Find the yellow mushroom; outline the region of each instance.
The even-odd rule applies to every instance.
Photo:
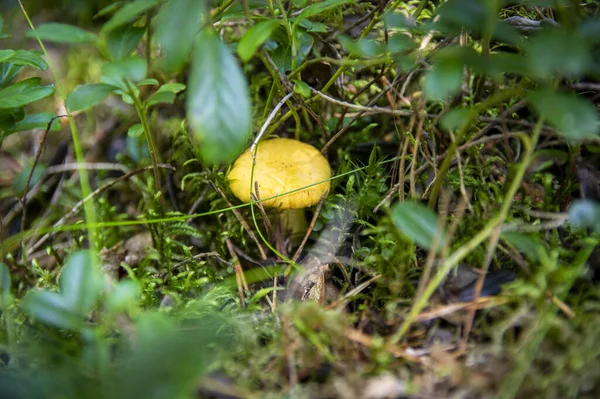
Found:
[[[250,202],[251,186],[253,191],[257,181],[260,198],[266,200],[261,203],[266,207],[270,207],[283,211],[290,210],[299,210],[301,219],[305,220],[302,209],[317,204],[324,192],[330,189],[331,170],[328,161],[315,147],[297,140],[284,138],[275,138],[259,143],[256,153],[256,165],[254,171],[254,181],[250,184],[252,168],[252,154],[248,148],[235,162],[228,175],[228,179],[232,193],[241,201]],[[298,233],[297,222],[291,222],[293,233]],[[296,220],[298,215],[292,215],[293,212],[286,211],[287,217]]]

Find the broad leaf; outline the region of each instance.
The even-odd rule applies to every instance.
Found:
[[[26,312],[36,319],[53,326],[71,330],[79,330],[83,325],[83,321],[82,316],[74,312],[70,306],[65,301],[62,295],[58,293],[43,291],[30,291],[23,301],[24,308]]]
[[[47,23],[39,26],[33,31],[27,32],[26,36],[31,37],[36,37],[44,41],[73,44],[91,44],[96,42],[97,38],[96,34],[84,30],[75,26],[59,23]]]
[[[128,129],[127,135],[132,138],[138,138],[142,136],[144,132],[142,123],[138,123],[133,125]]]
[[[162,86],[146,100],[146,107],[148,107],[159,104],[164,103],[170,104],[174,102],[177,93],[185,89],[185,85],[177,83],[169,83]]]
[[[39,84],[41,80],[40,78],[29,78],[12,85],[4,89],[0,90],[0,109],[18,108],[31,103],[48,96],[54,92],[54,85],[40,86]]]
[[[463,78],[463,64],[457,59],[446,58],[442,59],[439,59],[427,73],[424,78],[423,89],[426,96],[431,100],[445,100],[447,97],[456,93],[460,90]]]
[[[247,32],[239,42],[237,51],[242,61],[246,62],[251,59],[257,49],[270,37],[273,32],[281,23],[279,20],[266,20],[255,25]]]
[[[131,25],[126,25],[110,31],[106,36],[106,46],[113,59],[120,59],[129,57],[136,48],[146,30],[144,27],[139,27]]]
[[[4,50],[0,50],[0,62],[3,62],[11,58],[15,53],[15,50],[5,49]]]
[[[526,46],[526,54],[530,69],[534,77],[542,79],[551,79],[557,74],[573,77],[579,76],[586,72],[593,63],[593,48],[594,42],[587,40],[576,32],[563,28],[545,28],[536,33],[529,41]]]
[[[193,57],[187,95],[186,111],[193,135],[199,146],[199,153],[207,164],[216,164],[232,161],[244,147],[251,134],[251,109],[248,86],[239,64],[213,29],[208,29],[201,32]]]
[[[109,21],[103,25],[102,30],[107,31],[111,30],[137,19],[141,14],[147,11],[161,2],[161,0],[135,0],[125,5],[117,11]]]
[[[79,86],[72,92],[67,97],[65,104],[68,109],[72,112],[74,112],[87,109],[98,104],[108,97],[115,89],[115,87],[107,84],[88,84]]]
[[[55,115],[51,113],[40,113],[28,115],[23,119],[16,124],[14,131],[21,131],[35,129],[47,129],[49,122],[53,119]],[[53,120],[50,131],[56,131],[60,130],[60,122],[58,118]]]
[[[160,66],[169,71],[178,71],[189,59],[195,37],[201,25],[201,20],[202,12],[206,9],[207,5],[205,0],[171,0],[162,6],[157,18],[156,33],[156,37],[165,55],[160,61]]]
[[[118,60],[108,63],[103,66],[103,72],[102,81],[106,83],[115,85],[127,89],[123,82],[128,81],[137,82],[142,80],[146,77],[147,69],[147,65],[145,60],[138,56],[134,56]]]
[[[60,289],[65,305],[72,310],[76,314],[85,315],[92,309],[96,302],[100,293],[103,289],[104,279],[98,267],[99,260],[88,250],[80,250],[73,253],[67,258],[59,280]]]
[[[46,70],[48,66],[45,60],[41,58],[41,53],[32,51],[22,50],[16,50],[12,57],[10,58],[9,62],[14,65],[26,65],[31,66],[40,70]]]
[[[431,209],[424,205],[413,201],[405,201],[396,204],[391,211],[392,220],[399,231],[415,242],[416,244],[425,249],[431,249],[435,237],[437,236],[437,245],[439,249],[444,241],[445,231],[438,231],[438,220],[437,216]]]
[[[528,96],[530,103],[537,113],[543,117],[551,124],[558,129],[560,135],[567,139],[577,141],[597,137],[600,126],[600,120],[596,108],[588,101],[573,94],[560,92],[549,90],[541,90],[533,93]]]

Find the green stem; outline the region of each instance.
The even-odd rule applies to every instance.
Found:
[[[144,107],[135,93],[130,83],[126,81],[126,85],[128,89],[128,93],[133,100],[137,112],[143,128],[145,138],[148,144],[154,177],[155,183],[155,189],[158,194],[161,190],[161,186],[160,175],[158,165],[158,157],[147,119]],[[162,195],[161,200],[162,202]]]
[[[86,198],[91,192],[91,187],[89,181],[89,176],[87,170],[81,166],[85,161],[82,147],[74,119],[70,110],[65,106],[68,117],[75,154],[78,166],[78,171],[80,178],[80,186],[82,194],[82,198]],[[84,205],[84,211],[88,233],[88,237],[91,253],[97,253],[98,249],[96,219],[94,207],[92,202],[86,202]],[[37,40],[43,52],[56,84],[57,91],[62,100],[66,102],[66,94],[50,57],[41,39],[38,36]],[[18,0],[22,12],[33,32],[35,32],[35,28],[21,1],[22,0]]]
[[[512,201],[518,190],[527,169],[533,158],[535,147],[540,135],[543,124],[543,118],[540,118],[537,123],[534,129],[532,138],[530,139],[523,137],[526,150],[522,161],[517,169],[515,176],[506,193],[505,199],[497,216],[490,220],[484,228],[469,241],[460,247],[449,256],[441,265],[435,275],[425,288],[412,307],[408,315],[396,334],[391,339],[392,342],[398,342],[406,333],[416,318],[425,307],[435,291],[450,272],[457,264],[489,237],[498,226],[503,224],[508,215]]]

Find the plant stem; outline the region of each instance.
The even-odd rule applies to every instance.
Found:
[[[154,177],[155,183],[155,189],[157,193],[161,191],[161,186],[160,175],[158,165],[158,158],[152,136],[147,119],[145,110],[139,99],[135,94],[133,88],[129,82],[126,82],[128,93],[133,100],[137,112],[143,128],[145,138],[148,144]],[[161,204],[163,200],[161,195]]]
[[[91,192],[91,187],[89,181],[89,176],[86,169],[80,166],[84,163],[83,150],[74,119],[70,110],[65,106],[68,117],[69,123],[76,159],[79,166],[78,171],[80,178],[80,186],[82,194],[82,198],[86,198]],[[91,252],[98,253],[97,231],[95,211],[92,203],[87,201],[84,205],[85,220],[87,221],[88,238]],[[41,39],[38,36],[37,40],[46,58],[47,63],[55,81],[58,94],[62,99],[64,103],[66,100],[66,94],[50,57]],[[33,32],[35,32],[35,28],[21,1],[17,0],[24,16]],[[90,259],[96,259],[94,256]]]

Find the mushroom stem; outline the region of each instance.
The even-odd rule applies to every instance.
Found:
[[[282,231],[284,232],[285,236],[290,238],[294,242],[301,240],[308,228],[308,223],[306,217],[304,208],[299,208],[297,209],[289,209],[283,210],[280,214],[280,220]]]

